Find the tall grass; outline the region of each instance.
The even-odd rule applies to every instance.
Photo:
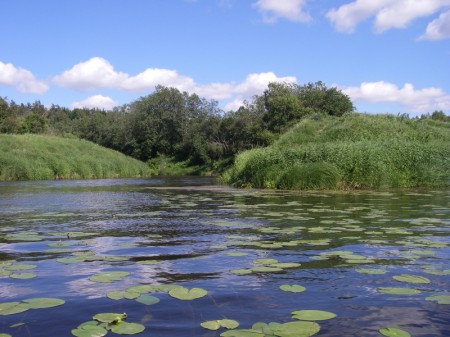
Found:
[[[0,180],[4,181],[23,180],[75,179],[114,178],[135,177],[150,176],[150,171],[147,165],[141,162],[115,151],[107,149],[93,143],[81,140],[37,135],[2,135],[0,137]]]
[[[222,176],[222,182],[243,187],[297,189],[351,189],[364,188],[371,189],[427,187],[441,187],[450,186],[450,135],[448,123],[423,120],[415,120],[383,115],[351,115],[343,118],[325,117],[318,120],[308,119],[303,121],[283,136],[271,147],[244,152],[236,158],[234,166]]]

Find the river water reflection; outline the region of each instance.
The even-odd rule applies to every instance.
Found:
[[[291,313],[298,310],[320,310],[335,313],[337,318],[319,321],[320,330],[315,336],[380,336],[379,329],[389,327],[401,328],[414,336],[450,336],[450,228],[448,191],[358,192],[339,193],[317,192],[311,193],[240,190],[217,186],[211,178],[156,178],[148,180],[55,181],[0,183],[0,332],[16,337],[63,337],[98,313],[128,313],[127,321],[142,324],[146,330],[135,336],[220,336],[226,329],[211,331],[200,326],[202,322],[227,318],[240,322],[239,329],[250,329],[255,322],[280,323],[295,321]],[[57,298],[65,301],[64,305],[10,313],[2,303],[19,302],[32,298]],[[162,286],[166,285],[205,289],[207,296],[192,300],[181,300],[172,296]],[[134,298],[112,299],[116,293],[140,285],[155,286],[137,294],[154,302],[141,303]],[[108,272],[124,272],[123,277],[107,282],[94,276]],[[287,286],[298,285],[305,288],[303,292],[290,292]],[[108,336],[118,335],[109,331]]]

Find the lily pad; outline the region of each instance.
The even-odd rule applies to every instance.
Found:
[[[336,317],[336,314],[330,312],[318,310],[298,310],[300,311],[296,311],[292,312],[293,318],[301,320],[310,321],[315,321],[328,320]]]
[[[378,292],[385,294],[405,295],[414,295],[419,294],[422,292],[420,290],[408,288],[387,287],[380,287],[379,289],[378,287]]]
[[[266,266],[257,266],[259,267],[254,267],[249,269],[253,272],[259,272],[263,273],[268,272],[278,272],[283,271],[283,269],[274,267]]]
[[[141,324],[135,323],[130,323],[121,321],[111,327],[111,332],[118,334],[124,335],[128,335],[137,334],[142,332],[145,330],[145,326]]]
[[[252,273],[252,270],[248,269],[234,269],[236,270],[231,270],[231,273],[237,275],[247,275]]]
[[[11,265],[4,268],[5,269],[11,271],[29,270],[32,269],[36,268],[36,265],[22,264],[19,264],[15,265]]]
[[[221,326],[218,320],[214,320],[216,321],[209,321],[203,322],[200,324],[203,328],[214,331],[218,330],[222,327]]]
[[[426,300],[429,301],[435,301],[439,304],[444,304],[449,305],[450,303],[450,295],[435,295],[437,296],[432,296],[426,297]]]
[[[87,324],[83,324],[85,325],[80,325],[77,329],[73,329],[71,332],[73,336],[80,337],[101,337],[105,336],[108,332],[107,330],[100,326]]]
[[[301,264],[300,263],[288,262],[281,262],[279,263],[272,264],[269,266],[276,268],[286,269],[291,268],[296,268],[301,266]]]
[[[241,257],[249,255],[247,254],[249,253],[239,252],[230,252],[226,254],[228,255],[226,256],[235,257]]]
[[[31,279],[36,277],[36,274],[30,273],[12,273],[14,274],[10,274],[9,277],[17,279]]]
[[[0,315],[11,315],[27,311],[29,308],[28,306],[24,306],[22,303],[18,302],[7,302],[5,303],[1,303],[0,306]]]
[[[386,270],[381,269],[365,268],[358,268],[360,269],[356,269],[356,272],[363,274],[376,275],[381,275],[386,274]]]
[[[152,305],[160,302],[160,299],[154,296],[148,295],[141,295],[135,300],[138,302],[147,305]]]
[[[442,270],[429,269],[425,269],[424,272],[428,274],[440,276],[445,276],[450,275],[450,269]]]
[[[282,324],[273,329],[272,330],[274,335],[281,337],[308,337],[312,336],[316,334],[320,331],[320,326],[314,322],[299,321],[297,322],[290,322]]]
[[[253,260],[253,263],[258,264],[268,265],[278,263],[278,260],[274,259],[270,259],[269,258],[265,259],[257,259]]]
[[[148,293],[156,290],[156,287],[151,285],[140,285],[138,286],[134,286],[130,287],[125,291],[142,294]]]
[[[99,273],[89,278],[89,280],[94,281],[92,282],[106,283],[110,283],[115,281],[119,281],[131,274],[128,272],[113,271],[111,272]]]
[[[100,313],[102,314],[97,314],[92,318],[95,320],[104,323],[112,323],[120,321],[128,317],[127,316],[124,312],[124,314],[116,313]]]
[[[237,329],[235,330],[231,330],[224,332],[219,336],[223,337],[264,337],[265,335],[263,332],[251,329]]]
[[[282,290],[288,292],[298,293],[303,292],[307,289],[306,288],[300,285],[296,284],[291,285],[287,284],[283,284],[285,285],[281,285],[280,288]]]
[[[394,279],[398,281],[403,282],[417,284],[427,284],[431,282],[428,278],[416,275],[402,274],[403,275],[399,275],[393,276]]]
[[[175,298],[182,300],[192,300],[201,298],[207,295],[207,291],[201,288],[194,288],[190,289],[182,287],[180,288],[173,289],[169,291],[169,295]]]
[[[64,300],[55,298],[32,298],[30,299],[26,299],[22,301],[22,302],[27,304],[30,309],[36,309],[49,308],[59,306],[64,304],[65,302]]]
[[[222,327],[228,329],[236,329],[239,325],[238,321],[227,319],[221,319],[223,320],[218,320],[208,321],[201,323],[201,326],[205,328],[206,329],[212,330],[214,331],[219,329]]]
[[[390,328],[384,328],[379,330],[380,333],[385,336],[390,337],[409,337],[411,336],[408,332],[401,329],[389,327]]]
[[[114,300],[129,299],[135,299],[139,297],[140,295],[140,293],[129,291],[112,291],[107,293],[107,297]]]

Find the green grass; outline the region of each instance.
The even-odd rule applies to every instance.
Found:
[[[30,134],[22,135],[10,135],[0,134],[0,181],[29,180],[70,179],[124,178],[129,177],[141,177],[150,175],[150,170],[146,164],[115,151],[104,148],[88,141]]]
[[[222,182],[241,187],[297,189],[370,189],[436,187],[450,187],[450,123],[427,120],[402,118],[389,115],[370,115],[354,114],[342,118],[324,117],[317,119],[305,119],[284,135],[270,147],[247,151],[237,156],[234,166],[222,176]]]

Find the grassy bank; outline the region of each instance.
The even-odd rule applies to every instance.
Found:
[[[241,187],[295,189],[369,189],[431,187],[443,187],[450,186],[450,123],[397,117],[390,115],[372,115],[354,114],[344,117],[322,117],[314,119],[305,119],[284,135],[274,144],[268,148],[256,149],[244,152],[236,158],[234,166],[222,176],[222,182]]]
[[[126,156],[118,152],[107,149],[87,141],[29,134],[25,135],[10,135],[0,134],[0,181],[28,180],[71,179],[118,178],[148,176],[151,172],[146,164]]]

